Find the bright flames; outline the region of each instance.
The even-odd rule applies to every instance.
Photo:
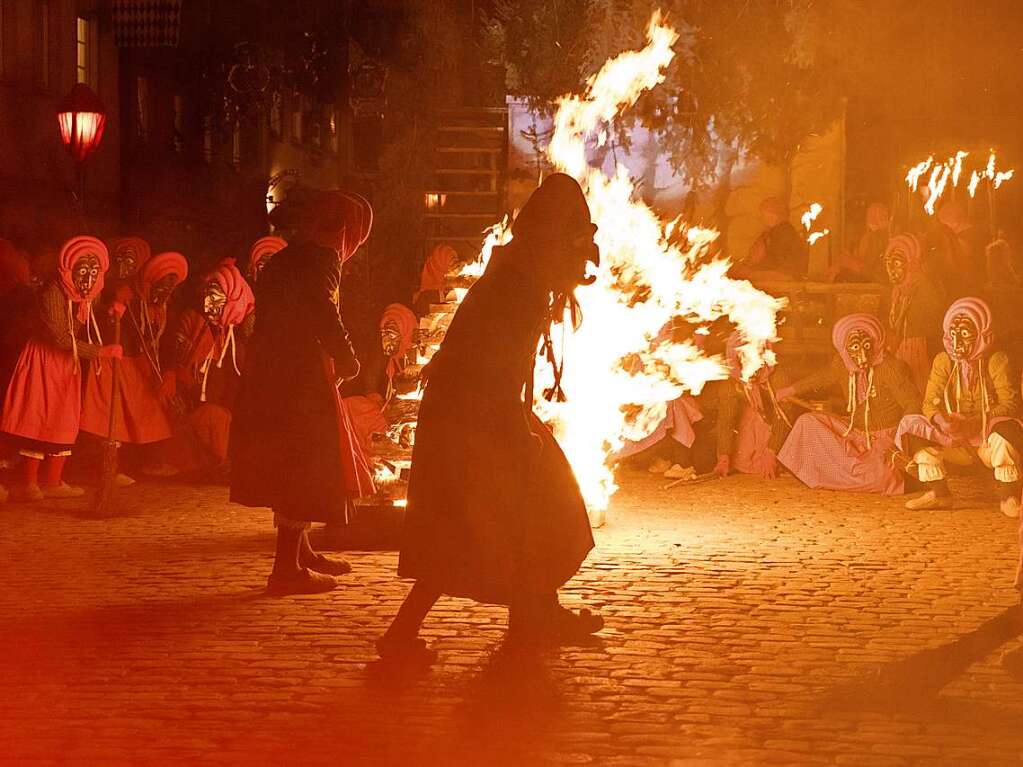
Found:
[[[812,202],[807,211],[802,214],[800,218],[802,224],[807,233],[807,241],[811,246],[824,237],[830,234],[828,227],[818,231],[812,231],[814,223],[817,219],[823,210],[823,206],[817,202]]]
[[[681,244],[675,237],[678,221],[664,223],[639,199],[624,167],[610,178],[586,162],[587,137],[605,137],[609,124],[645,92],[663,81],[663,71],[673,58],[672,46],[679,36],[655,13],[647,29],[647,44],[642,50],[620,53],[588,80],[584,94],[560,99],[548,153],[552,166],[577,178],[586,194],[597,231],[602,263],[595,284],[576,290],[583,316],[581,328],[574,333],[564,326],[554,334],[555,346],[561,346],[564,360],[563,385],[568,402],[536,401],[537,412],[552,426],[576,474],[591,513],[601,518],[616,487],[610,459],[627,441],[646,437],[666,415],[668,403],[687,391],[698,393],[708,381],[727,378],[729,372],[721,356],[708,357],[692,342],[673,343],[664,331],[679,315],[698,326],[726,316],[736,324],[746,342],[738,349],[745,378],[774,358],[766,344],[777,339],[776,315],[785,302],[755,289],[749,282],[728,278],[729,260],[708,257],[717,232],[686,227]],[[511,239],[507,220],[489,230],[481,258],[464,269],[461,276],[481,275],[493,247]],[[543,359],[538,359],[535,392],[542,392],[553,383],[553,372]]]
[[[963,161],[969,156],[968,152],[960,150],[943,162],[937,163],[932,156],[910,168],[905,179],[908,186],[913,193],[917,192],[924,176],[930,172],[926,182],[926,197],[924,208],[928,215],[934,215],[937,203],[944,194],[950,181],[953,189],[958,188],[963,171]],[[990,181],[992,189],[997,189],[1014,175],[1014,170],[998,171],[996,165],[996,153],[991,149],[984,169],[972,170],[967,186],[968,193],[971,198],[975,197],[980,182],[985,179]]]

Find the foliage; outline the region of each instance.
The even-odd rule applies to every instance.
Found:
[[[506,63],[509,89],[539,105],[549,105],[556,96],[579,87],[604,61],[624,49],[642,45],[645,27],[655,7],[662,8],[682,36],[664,85],[643,98],[628,119],[638,119],[658,133],[675,169],[693,184],[712,183],[717,176],[723,150],[740,150],[773,162],[786,162],[806,136],[823,128],[840,113],[843,90],[838,86],[851,42],[859,39],[861,23],[854,0],[830,0],[826,5],[809,0],[745,0],[741,3],[716,0],[578,0],[553,4],[540,0],[514,2],[514,11],[500,4],[489,21],[492,54]],[[562,25],[557,46],[552,42],[551,15],[555,6],[574,20],[573,25]],[[832,34],[836,22],[843,24],[844,34]]]

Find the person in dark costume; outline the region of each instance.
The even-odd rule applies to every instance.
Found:
[[[368,203],[357,195],[306,189],[298,199],[286,201],[273,210],[272,223],[295,233],[287,247],[277,252],[261,273],[256,288],[256,322],[234,410],[231,437],[231,500],[247,506],[272,508],[277,529],[276,556],[267,591],[277,595],[327,592],[338,585],[333,576],[350,572],[349,563],[313,552],[306,533],[311,522],[346,523],[351,500],[374,493],[371,472],[337,388],[339,382],[356,376],[360,369],[339,312],[339,290],[342,263],[367,239],[373,217]]]
[[[588,282],[586,264],[599,262],[589,210],[580,186],[569,175],[553,174],[532,195],[513,224],[513,241],[496,249],[483,277],[468,291],[439,350],[425,372],[426,386],[418,421],[398,573],[416,582],[387,632],[376,644],[382,657],[430,662],[435,655],[417,635],[422,622],[441,594],[509,606],[509,635],[542,639],[592,633],[601,629],[604,621],[586,610],[574,613],[560,606],[557,590],[574,575],[594,544],[584,502],[572,469],[551,432],[532,412],[532,373],[538,344],[567,305],[574,306],[573,289]]]

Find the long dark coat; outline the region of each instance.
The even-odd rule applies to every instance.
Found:
[[[232,423],[231,444],[232,473],[231,500],[248,506],[271,507],[294,520],[330,522],[344,521],[346,500],[372,493],[372,478],[364,455],[355,438],[337,390],[337,379],[357,374],[358,363],[339,313],[340,264],[335,251],[299,242],[277,252],[262,273],[256,287],[256,326],[249,347]]]
[[[399,575],[425,581],[446,594],[506,605],[529,595],[549,595],[573,576],[593,545],[588,517],[573,471],[550,431],[541,423],[524,400],[549,297],[515,261],[517,243],[496,251],[484,276],[470,289],[430,367],[416,433]]]

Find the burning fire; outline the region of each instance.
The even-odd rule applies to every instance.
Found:
[[[722,357],[707,357],[693,342],[673,343],[662,332],[679,315],[698,325],[726,316],[737,325],[745,341],[739,350],[743,375],[749,377],[774,356],[766,345],[777,338],[776,314],[785,303],[727,275],[729,260],[708,257],[717,232],[689,227],[682,243],[668,242],[677,222],[663,223],[638,197],[624,167],[610,178],[586,162],[586,138],[606,131],[608,125],[645,92],[663,81],[663,70],[672,61],[677,34],[656,12],[648,25],[646,47],[614,56],[588,81],[583,95],[563,97],[559,102],[548,152],[553,167],[573,175],[583,187],[596,225],[602,263],[595,284],[576,290],[585,321],[576,333],[562,325],[561,342],[565,365],[563,383],[568,402],[536,402],[541,417],[552,425],[578,479],[591,513],[602,514],[617,488],[609,459],[627,440],[645,437],[666,415],[667,403],[688,391],[698,393],[708,381],[727,378],[728,370]],[[511,239],[507,220],[489,230],[481,258],[462,271],[463,276],[481,275],[493,247]],[[554,381],[551,366],[538,359],[536,391],[541,392]]]
[[[945,192],[951,179],[952,189],[958,188],[963,169],[963,162],[969,155],[967,151],[959,150],[945,161],[937,164],[932,156],[910,168],[905,179],[908,186],[913,192],[917,192],[924,175],[931,171],[926,184],[927,196],[924,207],[928,215],[934,215],[937,203]],[[981,170],[972,170],[967,187],[969,197],[974,198],[980,182],[986,178],[990,181],[993,189],[997,189],[1014,175],[1014,170],[998,171],[996,165],[996,153],[991,150],[985,167]]]
[[[817,202],[812,202],[805,213],[803,213],[800,219],[803,226],[807,232],[807,241],[811,246],[824,237],[830,234],[828,227],[816,232],[811,231],[814,223],[823,210],[823,206]]]

